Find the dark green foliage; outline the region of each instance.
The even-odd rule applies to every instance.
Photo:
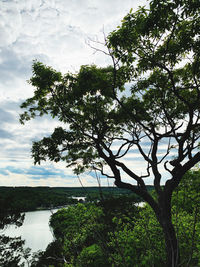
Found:
[[[19,264],[22,258],[23,247],[24,241],[21,240],[21,238],[11,238],[4,235],[1,235],[0,238],[0,266],[10,267],[14,267],[19,266]]]
[[[185,174],[181,182],[179,189],[175,191],[173,197],[172,201],[173,205],[174,223],[176,228],[177,234],[181,249],[180,250],[182,258],[185,258],[185,262],[186,266],[191,266],[195,265],[200,264],[199,250],[200,248],[199,243],[200,245],[200,189],[199,191],[200,185],[200,171],[198,167]]]
[[[97,267],[106,266],[110,266],[110,265],[103,252],[100,246],[96,244],[93,244],[93,245],[83,248],[83,249],[78,257],[77,262],[77,266],[82,267],[86,267],[84,266],[91,267]]]
[[[186,211],[187,211],[187,213],[193,214],[194,210],[197,209],[200,213],[200,170],[197,168],[186,173],[180,184],[179,188],[174,192],[174,200],[173,204],[176,205],[176,206],[178,210],[182,209]]]
[[[13,204],[14,204],[13,200],[14,200],[12,195],[7,193],[7,190],[3,190],[3,192],[1,191],[1,187],[0,189],[0,229],[3,230],[6,226],[10,224],[14,224],[19,227],[20,226],[23,224],[24,216],[24,215],[20,213],[23,211],[23,208],[16,205],[13,209]]]
[[[60,267],[64,266],[64,259],[62,253],[63,249],[61,245],[61,241],[60,243],[59,240],[56,240],[54,241],[48,245],[46,251],[39,251],[35,253],[32,255],[31,264],[32,267],[42,267],[51,266]]]
[[[200,41],[199,37],[200,19],[200,0],[189,1],[185,0],[154,0],[149,3],[149,8],[141,7],[135,12],[130,11],[117,29],[109,34],[106,43],[113,65],[105,67],[87,66],[82,66],[77,74],[68,73],[64,75],[37,61],[33,63],[33,75],[29,82],[35,87],[34,96],[26,100],[21,106],[25,111],[21,116],[22,123],[39,115],[50,114],[52,118],[56,118],[62,123],[63,127],[56,128],[51,135],[33,143],[32,154],[35,163],[40,164],[43,160],[63,161],[78,174],[88,170],[98,171],[109,179],[113,179],[117,187],[127,189],[135,193],[150,205],[163,231],[166,248],[166,267],[176,267],[180,265],[181,260],[179,251],[182,245],[178,242],[174,224],[172,220],[171,200],[173,193],[186,173],[200,161],[199,145],[200,135]],[[136,150],[144,160],[145,164],[143,173],[137,171],[137,167],[133,157],[132,164],[126,164],[125,160],[128,153]],[[152,178],[155,189],[155,198],[147,191],[146,177]],[[125,91],[125,85],[128,81],[132,83],[130,88]]]
[[[18,206],[19,205],[13,205],[13,200],[14,200],[12,196],[8,194],[0,194],[1,195],[0,202],[0,229],[1,233],[0,238],[0,266],[7,267],[11,267],[24,266],[24,263],[30,260],[31,253],[29,248],[25,249],[24,246],[25,241],[20,238],[22,237],[9,237],[4,235],[4,230],[11,225],[15,225],[15,227],[19,227],[22,226],[24,219],[23,208]]]
[[[20,207],[15,207],[15,209],[12,209],[12,201],[13,201],[12,197],[8,195],[4,195],[0,194],[0,229],[1,233],[0,238],[0,266],[11,267],[19,266],[19,262],[22,260],[22,256],[26,255],[25,254],[25,250],[23,249],[23,245],[25,241],[21,240],[21,238],[11,238],[7,236],[4,235],[3,232],[10,224],[17,226],[15,227],[19,227],[23,224],[24,218],[24,214],[21,213],[22,209],[18,208]],[[27,251],[28,255],[30,251]]]
[[[107,200],[94,204],[80,204],[59,211],[51,217],[50,224],[52,228],[56,239],[38,259],[37,266],[49,265],[60,266],[69,266],[73,267],[88,266],[94,267],[103,265],[107,266],[126,267],[147,267],[151,266],[162,267],[165,263],[165,248],[163,232],[155,216],[152,212],[150,206],[138,207],[133,197],[123,196]],[[190,195],[185,194],[185,183],[187,183],[187,189],[194,197],[199,190],[197,186],[200,179],[199,171],[195,171],[186,174],[180,186],[179,191],[175,192],[172,199],[172,219],[177,231],[178,239],[180,243],[180,253],[182,260],[180,267],[194,267],[200,264],[199,246],[200,242],[200,210],[197,211],[189,209],[185,203],[189,203],[192,205],[199,204],[197,199],[191,199]],[[194,175],[197,179],[192,179]]]
[[[0,193],[2,201],[6,201],[7,197],[9,200],[9,207],[8,211],[10,210],[14,211],[16,210],[27,211],[36,210],[37,208],[46,209],[64,205],[73,204],[77,203],[77,200],[71,198],[71,191],[60,188],[40,187],[0,187]]]
[[[38,263],[44,262],[55,263],[61,259],[63,259],[63,265],[65,261],[74,266],[89,266],[93,267],[98,266],[104,262],[108,266],[112,266],[108,259],[112,249],[109,248],[108,243],[109,238],[108,233],[113,232],[116,225],[113,220],[114,217],[122,220],[124,222],[133,217],[133,213],[137,214],[137,208],[134,206],[133,197],[122,197],[103,201],[97,204],[79,204],[75,206],[71,206],[66,209],[62,209],[52,216],[50,222],[56,241],[50,245],[40,259]],[[51,261],[47,261],[50,255],[56,257]],[[57,249],[60,245],[60,249]]]
[[[1,213],[5,221],[5,224],[9,224],[9,218],[6,219],[5,213],[7,213],[10,218],[12,210],[12,216],[17,216],[17,211],[30,211],[38,209],[45,209],[67,205],[76,204],[79,200],[71,198],[74,197],[86,197],[86,201],[96,201],[100,199],[99,187],[84,187],[86,188],[78,187],[18,187],[0,187],[0,200],[1,208],[3,209]],[[132,194],[127,190],[125,190],[114,187],[102,187],[103,197],[107,198],[111,196],[117,196],[127,194]],[[148,190],[151,191],[154,187],[149,186]]]

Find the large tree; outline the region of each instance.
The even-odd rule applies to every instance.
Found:
[[[171,198],[173,192],[179,184],[184,174],[200,161],[200,153],[197,148],[200,135],[200,90],[199,86],[200,70],[200,39],[199,35],[200,21],[200,0],[193,1],[181,0],[153,0],[147,9],[143,7],[133,14],[132,10],[123,20],[120,26],[108,36],[106,43],[113,65],[104,68],[93,66],[82,66],[77,74],[68,73],[64,75],[37,61],[33,65],[33,75],[29,82],[35,87],[34,96],[26,100],[21,107],[27,109],[21,116],[21,122],[46,114],[58,119],[65,126],[56,128],[52,135],[34,143],[32,147],[32,155],[36,164],[48,159],[57,162],[61,160],[74,168],[74,172],[79,174],[89,169],[97,170],[114,181],[117,187],[129,189],[141,197],[151,206],[164,232],[166,247],[166,266],[173,267],[179,264],[179,246],[171,217]],[[130,151],[141,155],[146,166],[142,174],[137,172],[137,167],[133,157],[131,165],[124,160]],[[152,197],[148,191],[145,182],[148,177],[152,179],[157,197]]]

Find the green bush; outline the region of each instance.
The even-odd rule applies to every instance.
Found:
[[[108,260],[107,259],[100,246],[96,244],[91,245],[91,246],[84,248],[83,249],[78,257],[77,262],[77,267],[96,267],[109,266]]]

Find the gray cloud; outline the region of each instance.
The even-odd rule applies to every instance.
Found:
[[[7,111],[1,108],[0,109],[0,120],[1,126],[5,123],[12,123],[16,121],[16,119],[14,115],[10,112]]]
[[[10,49],[5,48],[1,50],[0,57],[1,61],[0,68],[0,72],[1,82],[4,82],[9,79],[13,77],[23,77],[27,77],[31,72],[31,64],[32,60],[25,57],[20,57],[17,53]]]
[[[9,132],[5,130],[1,129],[0,130],[0,139],[12,139],[13,137],[13,135]]]
[[[14,99],[0,100],[0,107],[1,107],[0,109],[11,114],[13,114],[13,110],[16,113],[18,113],[20,109],[20,106],[23,100],[17,100],[17,101],[13,98]]]
[[[37,166],[32,166],[29,168],[20,168],[13,166],[7,166],[4,168],[0,169],[0,174],[8,175],[8,171],[9,172],[13,174],[21,174],[28,175],[30,178],[35,179],[39,179],[44,178],[49,179],[47,178],[55,177],[66,178],[67,176],[63,170],[61,170],[57,169],[52,166],[47,167]]]
[[[88,37],[93,38],[97,36],[100,41],[103,36],[102,32],[103,26],[106,34],[115,28],[123,17],[129,11],[131,7],[138,5],[138,1],[129,0],[125,1],[119,0],[78,0],[74,1],[68,0],[2,0],[0,3],[0,19],[1,23],[0,30],[0,118],[1,125],[0,134],[0,154],[2,166],[0,170],[0,174],[5,176],[9,173],[27,176],[38,180],[43,177],[54,177],[65,178],[63,169],[48,167],[32,167],[31,153],[30,152],[32,141],[41,139],[44,136],[48,136],[53,130],[57,123],[47,116],[43,118],[28,122],[25,126],[21,126],[18,121],[21,111],[19,107],[22,101],[27,98],[32,96],[33,92],[33,88],[25,82],[31,77],[31,70],[32,60],[37,59],[44,63],[64,72],[78,70],[80,65],[93,63],[98,64],[107,64],[107,58],[105,59],[102,54],[98,54],[93,55],[93,50],[88,47],[85,42]],[[144,1],[140,1],[141,6]]]

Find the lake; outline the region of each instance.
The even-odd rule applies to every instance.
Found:
[[[24,241],[25,239],[25,247],[27,247],[31,248],[32,252],[35,252],[39,250],[45,250],[48,245],[52,240],[53,242],[53,236],[51,232],[51,230],[49,226],[49,221],[51,214],[52,216],[52,212],[54,213],[59,209],[54,209],[52,210],[44,210],[28,212],[25,213],[25,219],[23,225],[20,227],[10,226],[4,231],[2,233],[8,236],[13,237],[17,236],[15,237],[21,236]],[[146,204],[143,202],[141,202],[135,205],[142,207]],[[79,200],[78,198],[85,200],[83,197],[77,197],[78,201]]]
[[[53,240],[53,236],[52,234],[48,223],[49,223],[50,216],[52,215],[52,211],[56,213],[57,209],[55,210],[49,211],[51,210],[46,210],[27,212],[25,214],[25,219],[23,225],[20,227],[10,226],[2,233],[4,234],[11,237],[15,237],[21,236],[24,241],[25,239],[25,247],[30,247],[33,253],[39,250],[45,250],[49,243]]]

